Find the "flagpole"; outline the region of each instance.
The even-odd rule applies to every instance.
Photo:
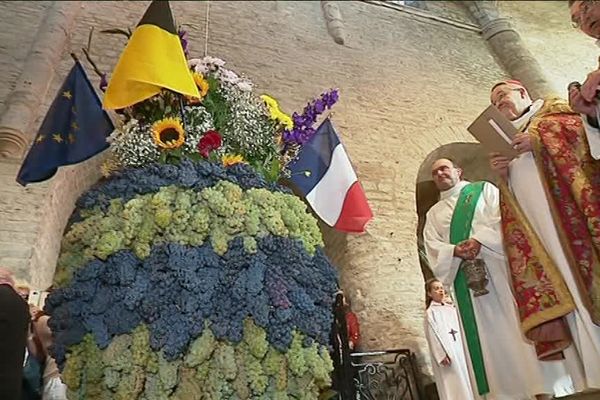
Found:
[[[184,132],[188,133],[186,130],[186,125],[185,116],[183,99],[183,95],[179,94],[180,111],[181,115],[182,123],[184,130]]]
[[[208,56],[208,51],[209,31],[209,27],[210,7],[210,0],[207,0],[206,5],[207,3],[206,10],[206,15],[205,20],[206,24],[205,29],[205,40],[204,53],[204,57]]]

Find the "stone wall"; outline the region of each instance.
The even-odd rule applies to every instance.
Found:
[[[527,5],[532,3],[525,1],[498,1],[501,12],[508,16],[517,30],[521,35],[525,44],[541,65],[543,71],[556,92],[567,98],[567,84],[575,80],[583,82],[588,73],[598,68],[598,57],[600,51],[595,44],[595,40],[585,35],[571,26],[569,11],[566,1],[540,1],[535,3],[535,7]]]
[[[363,349],[411,347],[423,362],[426,346],[422,329],[423,293],[415,236],[416,225],[415,186],[421,162],[438,147],[449,143],[472,141],[465,128],[487,103],[489,86],[505,76],[477,32],[365,2],[351,1],[338,3],[345,24],[346,43],[338,46],[328,35],[319,1],[192,2],[178,1],[171,5],[179,23],[189,24],[192,55],[204,54],[206,11],[210,3],[208,54],[225,59],[232,68],[251,77],[260,89],[280,99],[282,108],[287,111],[300,110],[306,101],[328,87],[340,87],[342,99],[335,109],[334,120],[373,208],[375,218],[364,236],[346,236],[324,229],[329,254],[340,270],[342,285],[352,299],[362,325]],[[98,160],[91,160],[79,166],[64,168],[49,182],[21,188],[14,181],[19,164],[0,161],[0,263],[15,269],[19,275],[42,287],[50,284],[59,247],[61,234],[76,197],[98,177]],[[90,28],[96,27],[91,53],[101,69],[111,71],[125,43],[124,37],[101,35],[99,29],[135,26],[149,2],[114,2],[85,2],[72,36],[70,49],[65,49],[60,70],[38,114],[41,119],[72,62],[68,54],[86,45]],[[36,28],[50,2],[18,2],[0,2],[1,27],[0,102],[4,102],[31,46]],[[534,44],[546,33],[539,20],[526,14],[517,5],[508,5],[502,8],[515,13],[519,28],[531,34],[529,41]],[[539,46],[533,52],[541,57],[560,47],[554,40],[549,45]],[[578,78],[589,65],[573,68]],[[579,40],[587,50],[585,39],[568,35],[568,39]],[[94,82],[99,81],[88,68]]]

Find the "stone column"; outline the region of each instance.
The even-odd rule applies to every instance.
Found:
[[[48,9],[39,27],[31,49],[24,64],[24,68],[17,80],[14,90],[8,95],[3,109],[0,114],[0,159],[9,159],[18,160],[23,156],[33,135],[31,131],[36,118],[42,99],[46,96],[68,40],[75,19],[81,8],[81,1],[54,1]]]
[[[483,37],[489,44],[494,53],[511,78],[521,81],[528,89],[533,99],[551,95],[554,91],[545,76],[538,62],[524,44],[519,34],[512,26],[507,18],[501,17],[495,1],[463,1],[462,3],[481,27]]]

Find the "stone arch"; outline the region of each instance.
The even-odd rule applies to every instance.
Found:
[[[449,158],[461,166],[464,172],[464,179],[471,181],[486,180],[495,183],[497,179],[489,167],[487,153],[479,143],[472,143],[456,142],[441,146],[430,153],[420,165],[416,183],[416,206],[418,217],[417,232],[416,232],[420,266],[425,280],[434,277],[425,257],[423,242],[423,230],[427,212],[439,199],[439,192],[431,179],[430,168],[431,164],[436,160],[440,158]]]

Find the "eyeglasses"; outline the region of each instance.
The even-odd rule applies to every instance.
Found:
[[[586,0],[581,2],[579,9],[579,13],[572,16],[571,25],[572,23],[573,28],[578,29],[581,27],[582,21],[582,17],[590,12],[593,6],[600,2],[597,0]]]
[[[505,90],[497,92],[497,94],[495,100],[492,100],[491,104],[495,106],[504,99],[510,92],[514,91],[518,91],[521,89],[507,89],[509,90]]]

